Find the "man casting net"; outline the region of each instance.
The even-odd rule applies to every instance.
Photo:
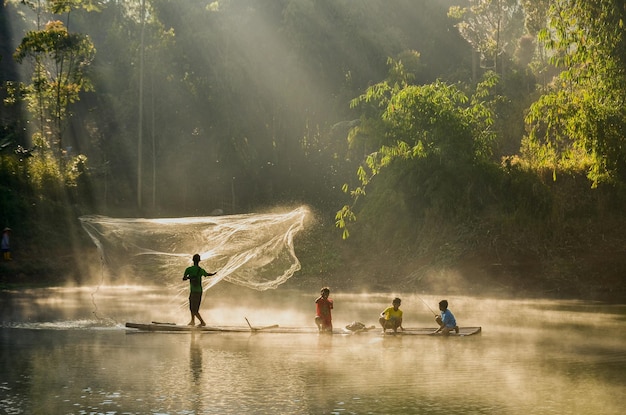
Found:
[[[111,279],[125,279],[129,282],[147,282],[169,286],[179,283],[178,272],[186,266],[193,254],[200,253],[203,263],[220,272],[207,279],[204,289],[208,289],[222,280],[257,290],[273,289],[285,282],[301,267],[294,250],[294,236],[304,228],[304,221],[310,214],[306,207],[300,207],[285,213],[248,214],[221,216],[152,219],[136,218],[114,218],[94,215],[80,217],[81,224],[98,248],[105,267]]]

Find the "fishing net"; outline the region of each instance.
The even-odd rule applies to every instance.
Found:
[[[193,254],[198,253],[203,261],[199,265],[209,272],[218,272],[215,276],[205,278],[204,289],[208,289],[223,280],[260,291],[278,287],[300,269],[300,263],[294,251],[294,237],[303,227],[309,211],[305,206],[283,213],[250,214],[219,216],[153,219],[133,218],[114,218],[102,216],[80,216],[81,224],[98,248],[105,268],[112,278],[125,278],[144,283],[148,281],[169,286],[179,283],[185,268],[190,265]]]

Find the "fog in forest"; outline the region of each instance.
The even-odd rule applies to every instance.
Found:
[[[39,15],[43,25],[46,18],[57,18],[73,31],[88,34],[96,49],[89,71],[94,91],[82,93],[63,132],[63,148],[66,155],[86,154],[91,173],[94,207],[97,212],[132,204],[137,174],[141,174],[143,205],[153,213],[206,215],[216,211],[238,213],[260,204],[272,204],[275,199],[292,201],[315,196],[315,192],[301,186],[325,188],[323,198],[336,197],[342,184],[356,169],[346,158],[346,138],[350,124],[360,116],[350,109],[350,100],[387,74],[386,60],[412,49],[426,55],[419,64],[419,82],[431,81],[455,64],[462,63],[467,54],[458,35],[447,31],[435,35],[431,13],[444,20],[447,5],[399,1],[387,6],[371,2],[356,6],[350,2],[276,2],[266,5],[244,1],[207,2],[147,2],[147,15],[144,28],[139,27],[140,3],[105,4],[101,12],[88,13],[78,8],[67,15]],[[23,13],[21,18],[12,17],[5,28],[10,44],[4,43],[6,72],[27,83],[32,65],[11,65],[9,51],[15,50],[37,16],[34,10],[10,4],[4,12],[8,19],[12,13]],[[28,146],[34,125],[27,126],[23,145]],[[407,70],[418,71],[417,62],[406,61]],[[398,36],[399,30],[409,30],[415,34]],[[446,45],[455,41],[457,53]],[[137,160],[143,165],[138,172]]]
[[[0,229],[4,229],[0,267],[0,413],[305,414],[467,414],[621,413],[626,357],[623,345],[626,296],[626,148],[625,144],[626,10],[619,2],[480,0],[140,0],[36,1],[1,0],[0,15]],[[206,272],[199,311],[207,326],[190,328],[191,283],[182,277],[197,253]],[[315,302],[322,287],[330,287],[333,335],[317,331]],[[440,300],[446,299],[460,329],[445,336],[435,332]],[[383,331],[379,317],[397,296],[401,299],[402,329]],[[347,330],[357,321],[364,330]]]
[[[598,45],[597,69],[575,64],[585,59],[566,43],[576,41],[576,32],[561,42],[544,42],[541,28],[557,34],[561,20],[543,3],[405,0],[379,2],[280,0],[80,2],[54,9],[52,3],[4,1],[0,10],[2,99],[1,172],[4,183],[0,221],[14,229],[13,242],[25,255],[38,260],[32,269],[53,268],[62,282],[90,284],[101,279],[100,268],[115,266],[106,255],[136,255],[120,238],[103,254],[78,218],[101,216],[115,219],[220,218],[291,211],[305,205],[310,219],[294,236],[292,249],[301,286],[331,285],[359,290],[380,291],[398,286],[423,292],[446,291],[451,294],[603,296],[623,291],[621,242],[624,174],[620,128],[603,128],[624,122],[600,97],[619,97],[619,75],[598,87],[591,78],[606,68],[621,65],[620,38],[605,44],[604,29],[615,11],[607,5],[601,21],[585,21],[587,4],[570,9]],[[225,257],[235,257],[236,244],[214,257],[203,241],[194,250],[171,241],[155,250],[177,261],[155,265],[162,276],[184,265],[184,257],[206,248],[208,266],[227,267],[231,284],[243,285]],[[132,277],[107,275],[105,281],[134,284]],[[571,68],[552,59],[559,54],[570,54]],[[590,111],[568,95],[589,97]],[[590,124],[589,132],[574,128],[565,138],[559,131]],[[47,240],[55,251],[40,256]],[[599,116],[585,124],[580,117],[592,113]],[[575,77],[576,90],[565,85]],[[552,118],[566,112],[572,119]]]

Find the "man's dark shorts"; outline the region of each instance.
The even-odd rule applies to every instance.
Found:
[[[202,296],[202,293],[198,293],[192,292],[189,296],[189,307],[191,312],[196,314],[199,310],[200,305]]]

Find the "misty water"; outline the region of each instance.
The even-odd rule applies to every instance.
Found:
[[[482,326],[482,334],[468,337],[382,336],[379,331],[357,335],[279,334],[265,333],[162,333],[140,332],[124,328],[125,321],[148,322],[155,320],[186,324],[188,317],[184,298],[168,289],[140,286],[93,286],[72,288],[36,289],[0,293],[2,318],[0,333],[0,414],[460,414],[622,414],[626,375],[626,306],[570,301],[447,297],[460,326]],[[318,293],[281,289],[260,292],[220,283],[205,295],[201,311],[209,325],[226,324],[245,325],[245,316],[255,326],[271,325],[313,327],[314,299]],[[336,328],[356,320],[371,325],[395,295],[402,296],[406,327],[434,327],[432,311],[443,296],[405,293],[330,293],[335,302],[333,320]]]

